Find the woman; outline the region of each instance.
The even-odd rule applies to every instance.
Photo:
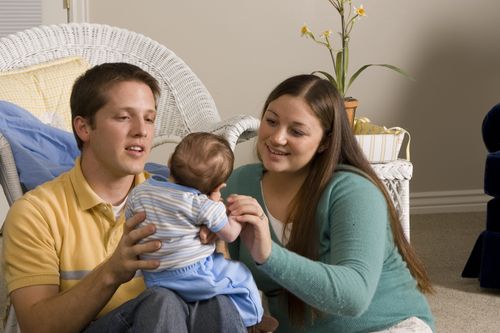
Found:
[[[230,245],[230,257],[244,262],[250,267],[258,286],[267,296],[271,313],[280,321],[278,332],[368,332],[381,331],[391,328],[391,332],[431,332],[434,326],[432,315],[423,292],[432,292],[432,287],[423,267],[405,238],[393,204],[384,186],[374,173],[357,144],[345,114],[341,97],[329,82],[312,75],[298,75],[285,80],[272,91],[264,106],[257,141],[258,156],[262,163],[244,166],[234,171],[225,188],[229,213],[245,225],[239,240]]]

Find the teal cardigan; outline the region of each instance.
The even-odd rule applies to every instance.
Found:
[[[416,316],[428,323],[434,331],[434,320],[425,296],[421,293],[393,241],[386,202],[381,191],[366,178],[356,173],[338,170],[322,195],[318,206],[316,220],[319,232],[319,261],[310,260],[284,248],[271,228],[273,242],[271,255],[265,263],[257,266],[252,259],[244,245],[240,245],[238,240],[229,245],[231,258],[244,262],[251,270],[258,286],[268,298],[270,312],[280,321],[278,332],[370,332],[387,328],[409,317]],[[223,191],[224,196],[234,193],[252,196],[265,208],[260,185],[263,173],[262,164],[253,164],[235,169]],[[321,317],[301,328],[291,326],[283,300],[282,288],[289,290],[308,304],[322,311]]]

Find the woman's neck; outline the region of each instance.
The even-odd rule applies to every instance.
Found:
[[[307,173],[303,173],[297,174],[298,173],[291,174],[279,172],[272,172],[266,171],[263,176],[263,182],[271,186],[276,189],[280,189],[280,191],[288,192],[292,192],[296,193],[300,187],[301,187],[307,176]]]
[[[271,214],[279,220],[285,223],[288,216],[289,205],[300,189],[306,178],[308,173],[304,172],[289,174],[291,173],[273,172],[268,171],[264,173],[262,180],[262,189],[265,202],[267,207]]]

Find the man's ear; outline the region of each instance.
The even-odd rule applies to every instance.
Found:
[[[88,124],[87,120],[80,116],[78,116],[74,118],[73,122],[74,130],[77,136],[84,142],[88,141],[90,133],[89,128],[90,125]]]

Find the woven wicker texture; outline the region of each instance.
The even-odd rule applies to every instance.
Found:
[[[134,64],[149,72],[159,81],[161,92],[158,107],[154,145],[177,142],[188,133],[200,131],[211,132],[224,136],[229,142],[233,150],[238,142],[244,141],[254,136],[259,125],[259,120],[251,116],[239,115],[225,120],[221,120],[213,99],[200,80],[187,65],[172,51],[155,41],[143,35],[123,29],[99,24],[72,23],[58,25],[42,26],[26,30],[0,39],[0,72],[17,69],[64,57],[77,56],[84,58],[92,65],[108,62],[125,62]],[[4,137],[0,135],[0,180],[7,198],[9,205],[22,194],[10,147]]]
[[[399,215],[403,230],[408,240],[410,239],[410,229],[409,182],[412,177],[413,171],[413,166],[410,161],[400,159],[386,163],[374,164],[371,165],[374,170],[380,179],[382,179],[392,198]]]

